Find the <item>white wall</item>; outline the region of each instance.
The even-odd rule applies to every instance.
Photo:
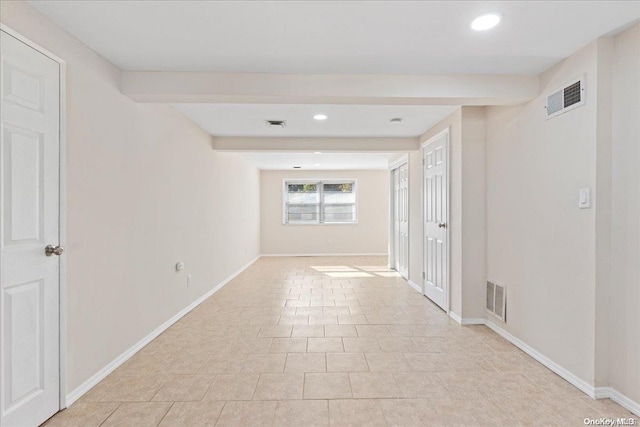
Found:
[[[462,130],[461,160],[460,171],[462,180],[461,191],[461,275],[461,291],[462,309],[460,314],[462,318],[481,318],[485,317],[486,285],[486,164],[485,154],[486,150],[485,107],[463,107],[461,124]]]
[[[119,92],[120,71],[23,2],[2,2],[2,22],[67,61],[67,192],[67,216],[68,232],[65,256],[68,262],[67,305],[67,390],[72,391],[123,352],[225,278],[259,254],[259,171],[238,155],[213,152],[209,135],[169,107],[136,104]],[[175,273],[174,266],[179,259],[187,263],[183,273]],[[186,287],[186,273],[192,274],[192,287]]]
[[[389,171],[383,170],[321,171],[274,171],[262,170],[261,175],[261,242],[262,254],[386,254],[388,250],[389,220]],[[283,225],[283,179],[332,179],[334,178],[357,179],[357,224],[288,225]]]
[[[640,267],[640,113],[640,23],[615,37],[596,40],[543,74],[541,96],[520,107],[488,107],[487,112],[487,188],[488,278],[508,287],[507,323],[502,327],[591,386],[612,388],[640,403]],[[586,105],[550,120],[544,119],[544,97],[564,83],[582,74],[586,74]],[[578,209],[577,202],[579,188],[592,188],[592,209]]]
[[[488,279],[507,287],[507,323],[502,325],[506,330],[590,384],[594,381],[595,240],[595,209],[578,209],[578,193],[580,188],[592,188],[594,203],[598,203],[596,188],[596,119],[597,43],[593,42],[542,75],[541,95],[521,107],[487,108],[487,187]],[[569,80],[585,73],[587,81],[587,105],[550,120],[545,120],[545,96]]]
[[[612,217],[611,240],[611,277],[609,291],[608,334],[608,384],[635,401],[640,403],[640,309],[640,225],[640,23],[614,38],[612,109]]]

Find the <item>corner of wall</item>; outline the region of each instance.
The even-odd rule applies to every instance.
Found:
[[[596,218],[595,225],[595,237],[596,241],[595,256],[595,283],[594,350],[594,382],[596,387],[606,385],[608,381],[608,354],[610,350],[608,340],[608,313],[610,306],[611,245],[612,173],[612,98],[614,38],[599,38],[595,43],[597,54],[597,67],[595,83],[596,121],[596,170],[595,209]]]
[[[485,316],[486,270],[486,119],[486,107],[461,107],[461,138],[462,220],[461,289],[462,297],[461,318],[481,318]]]

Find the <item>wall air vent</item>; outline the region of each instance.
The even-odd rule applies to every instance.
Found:
[[[286,127],[286,121],[282,120],[267,120],[266,122],[269,127],[276,128],[282,128]]]
[[[486,304],[486,310],[500,319],[504,322],[506,322],[506,287],[487,281],[486,297],[487,299]]]
[[[585,104],[586,98],[585,77],[583,76],[573,80],[566,84],[561,88],[548,95],[546,99],[546,118],[549,119],[581,106]]]

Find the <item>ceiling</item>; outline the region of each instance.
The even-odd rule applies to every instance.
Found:
[[[538,74],[596,38],[614,32],[640,18],[640,1],[269,1],[178,1],[28,0],[34,7],[121,69],[145,71],[191,71],[305,74]],[[412,105],[205,104],[172,105],[212,135],[226,137],[412,137],[420,135],[455,110],[456,106]],[[307,170],[387,169],[389,160],[397,154],[371,152],[353,153],[272,152],[242,152],[245,158],[259,168],[289,170],[297,165]],[[500,12],[503,21],[495,28],[485,32],[472,31],[469,24],[476,16],[488,12]],[[269,128],[265,120],[287,120],[286,128]],[[319,113],[327,114],[328,120],[316,121],[312,117]],[[400,124],[389,123],[396,116],[403,119]]]
[[[389,164],[389,159],[393,157],[397,157],[397,153],[325,153],[315,154],[313,153],[255,152],[249,153],[241,153],[243,157],[254,165],[259,169],[268,170],[293,170],[293,166],[301,166],[301,170],[358,170],[387,169]]]
[[[82,1],[31,0],[31,4],[121,69],[130,70],[244,72],[254,73],[423,74],[476,73],[537,74],[596,38],[640,18],[640,3],[636,1],[437,1],[430,2],[410,1],[254,1]],[[469,28],[472,19],[485,12],[500,12],[503,16],[502,24],[490,31],[475,32]]]
[[[212,135],[219,136],[270,137],[414,137],[422,134],[439,121],[456,110],[457,106],[418,106],[396,105],[314,105],[298,104],[294,105],[272,104],[173,104],[176,108]],[[266,120],[286,120],[286,128],[274,128],[267,126]],[[313,116],[319,113],[327,115],[328,119],[321,121],[314,120]],[[389,122],[393,118],[402,118],[402,122],[397,124]]]

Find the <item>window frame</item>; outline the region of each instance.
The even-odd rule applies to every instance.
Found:
[[[358,180],[354,178],[336,179],[338,178],[324,179],[288,179],[284,178],[282,188],[282,224],[288,226],[299,226],[310,225],[314,226],[335,225],[353,225],[358,224],[359,217],[358,212],[359,208],[358,203]],[[353,190],[355,200],[353,204],[355,208],[354,221],[344,222],[323,222],[324,191],[324,184],[341,184],[343,183],[353,183]],[[317,184],[318,190],[319,200],[317,204],[318,221],[307,221],[291,222],[287,221],[288,191],[288,184]],[[314,205],[312,203],[299,205]],[[327,205],[337,205],[331,203]]]

